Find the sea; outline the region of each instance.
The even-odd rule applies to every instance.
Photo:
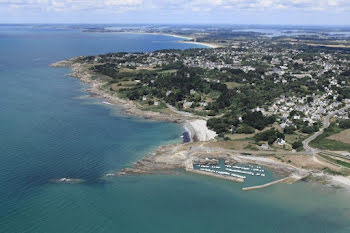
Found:
[[[105,178],[106,174],[129,166],[161,145],[182,142],[181,136],[185,131],[180,125],[163,122],[150,121],[126,115],[118,108],[105,103],[100,99],[90,97],[86,90],[87,86],[76,79],[66,76],[72,71],[68,68],[49,68],[50,63],[77,56],[117,52],[145,52],[163,49],[184,49],[204,46],[179,42],[179,38],[159,35],[118,33],[87,33],[78,28],[41,27],[26,25],[0,25],[0,233],[215,233],[235,232],[240,233],[350,233],[350,193],[346,190],[314,183],[300,182],[292,185],[280,184],[264,189],[247,192],[241,190],[243,185],[229,181],[192,174],[130,176]],[[80,179],[85,182],[73,184],[52,182],[63,177]],[[276,176],[271,172],[270,177]]]

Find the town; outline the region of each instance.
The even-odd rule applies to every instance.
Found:
[[[170,107],[185,112],[208,118],[208,127],[216,131],[220,137],[228,139],[227,135],[234,134],[249,134],[261,131],[270,126],[275,125],[277,130],[285,134],[301,133],[298,141],[294,142],[293,149],[301,149],[301,140],[317,131],[321,128],[323,118],[333,111],[338,110],[350,103],[350,86],[349,75],[350,54],[346,49],[323,46],[314,46],[303,40],[299,41],[295,38],[265,38],[240,37],[236,40],[232,39],[229,45],[211,49],[164,50],[147,53],[113,53],[95,56],[79,57],[77,61],[88,66],[95,74],[103,75],[109,83],[103,87],[108,91],[117,93],[119,97],[129,99],[136,102],[145,110],[164,112]],[[279,145],[284,145],[284,135],[278,135],[273,131],[268,144],[274,143],[278,139]],[[337,121],[349,121],[349,113],[346,109],[336,113]]]

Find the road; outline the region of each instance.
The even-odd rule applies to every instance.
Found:
[[[201,119],[205,119],[204,117],[198,116],[191,113],[177,110],[177,109],[169,104],[165,103],[169,110],[176,114],[186,118],[186,119],[190,118]]]
[[[217,152],[226,153],[231,154],[229,153],[242,154],[261,155],[274,155],[278,154],[289,155],[305,155],[305,152],[294,152],[290,151],[280,152],[266,150],[266,151],[245,150],[223,149],[224,148],[212,147],[205,147],[202,145],[200,146],[195,146],[191,147],[191,151],[200,152],[202,152],[200,151],[210,153]]]

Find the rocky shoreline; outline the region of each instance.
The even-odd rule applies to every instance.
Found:
[[[138,117],[140,117],[151,120],[164,121],[178,123],[183,123],[187,120],[182,116],[178,116],[174,114],[164,114],[156,112],[147,111],[143,111],[137,108],[137,107],[133,101],[122,99],[115,95],[104,90],[101,90],[101,88],[105,83],[101,81],[97,80],[93,78],[93,73],[81,64],[75,61],[78,58],[73,58],[73,59],[61,61],[56,63],[51,64],[51,67],[59,68],[68,67],[72,68],[72,72],[69,76],[80,79],[84,83],[90,84],[90,88],[86,90],[91,94],[91,96],[103,99],[114,105],[115,105],[122,109],[126,113]]]

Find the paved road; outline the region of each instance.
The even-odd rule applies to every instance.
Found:
[[[303,145],[306,152],[314,155],[318,153],[319,152],[318,149],[312,147],[308,144],[312,141],[322,134],[323,134],[324,130],[330,126],[330,119],[334,116],[341,111],[345,110],[350,108],[350,105],[346,105],[346,106],[327,115],[324,119],[323,123],[323,127],[317,132],[308,138],[303,141]]]

